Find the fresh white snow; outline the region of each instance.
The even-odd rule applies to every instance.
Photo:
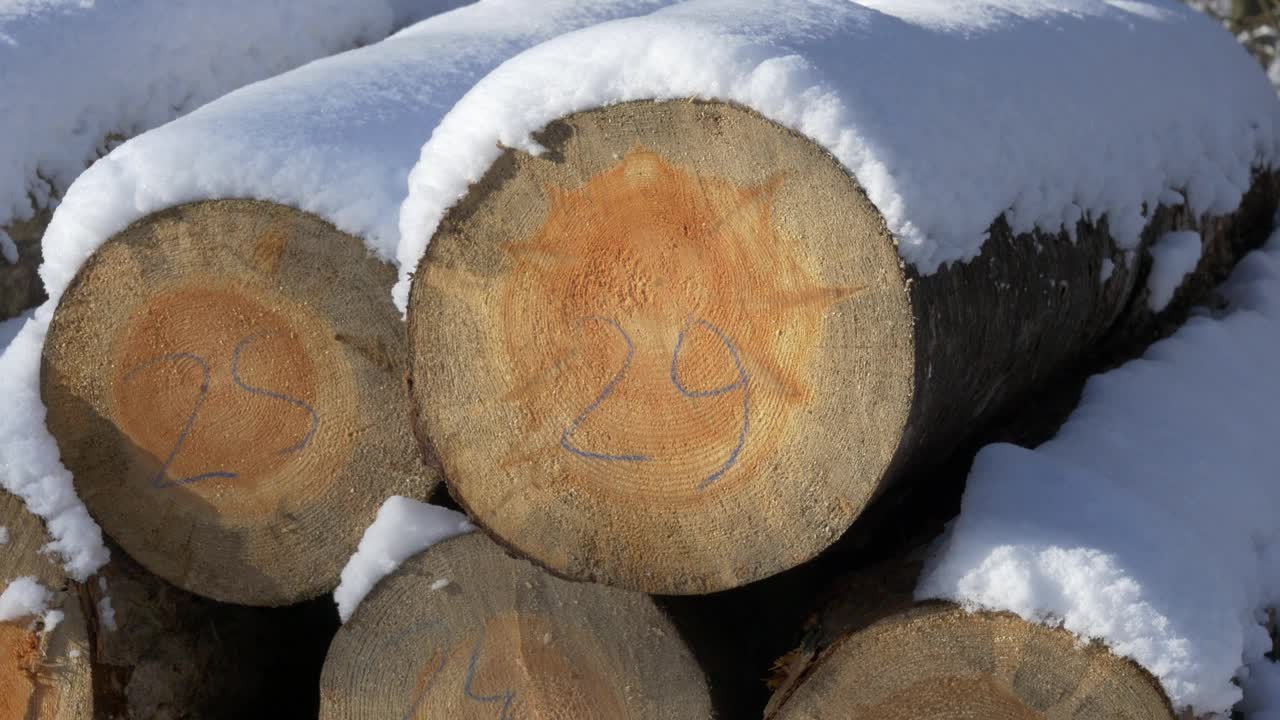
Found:
[[[0,595],[0,623],[31,616],[44,615],[53,599],[52,593],[31,576],[22,576],[11,580]]]
[[[185,0],[0,0],[0,97],[5,99],[0,125],[0,227],[32,216],[32,202],[48,206],[103,149],[109,135],[128,136],[163,124],[239,86],[285,71],[308,61],[383,38],[397,26],[461,4],[463,0]],[[17,258],[11,239],[0,230],[0,252],[10,263]]]
[[[342,623],[348,621],[362,600],[382,578],[391,573],[408,558],[439,542],[474,529],[466,517],[452,510],[398,496],[392,496],[385,501],[372,524],[366,530],[357,549],[341,573],[340,583],[333,593]],[[436,591],[448,584],[448,580],[436,580],[430,587]]]
[[[554,34],[602,20],[646,12],[670,0],[487,0],[423,21],[378,44],[330,57],[231,93],[171,123],[124,143],[75,179],[44,236],[41,274],[50,298],[0,359],[0,392],[10,411],[0,415],[0,485],[20,496],[45,519],[72,576],[81,579],[108,559],[98,531],[73,490],[70,475],[60,462],[55,441],[46,430],[38,388],[39,357],[53,308],[80,265],[109,237],[144,215],[185,202],[211,198],[248,197],[273,201],[309,211],[364,239],[374,253],[391,260],[398,242],[398,210],[407,192],[407,175],[436,121],[486,72],[519,51]],[[306,14],[322,14],[323,7],[307,5]],[[302,32],[302,27],[277,32],[288,37]],[[238,10],[219,6],[218,13],[235,14]]]
[[[1226,712],[1242,695],[1231,679],[1252,663],[1255,674],[1275,677],[1263,656],[1272,646],[1263,624],[1267,609],[1280,606],[1280,488],[1280,447],[1274,436],[1280,421],[1280,376],[1274,371],[1280,352],[1280,233],[1275,234],[1264,249],[1247,255],[1221,290],[1229,305],[1223,313],[1195,315],[1173,336],[1152,346],[1143,357],[1090,380],[1076,411],[1053,439],[1033,450],[1000,443],[981,450],[969,475],[962,511],[940,543],[917,589],[917,598],[949,598],[967,606],[1011,611],[1029,620],[1061,625],[1081,636],[1101,639],[1119,654],[1133,658],[1159,679],[1176,707],[1191,706],[1197,713]]]
[[[1150,250],[1152,257],[1152,266],[1148,281],[1148,306],[1154,312],[1159,312],[1165,309],[1186,276],[1194,271],[1201,257],[1202,251],[1202,242],[1199,233],[1194,231],[1178,231],[1167,233],[1156,240]]]
[[[690,0],[644,17],[620,20],[556,38],[510,60],[481,81],[440,123],[411,174],[409,196],[401,213],[400,279],[394,298],[404,311],[409,279],[442,215],[508,146],[537,154],[531,134],[565,114],[622,101],[692,97],[738,102],[807,136],[829,150],[862,185],[898,239],[900,255],[922,273],[977,255],[991,222],[1004,212],[1014,230],[1073,228],[1079,217],[1106,215],[1121,247],[1135,247],[1145,222],[1143,210],[1179,188],[1195,213],[1233,211],[1250,183],[1250,168],[1277,159],[1280,105],[1264,73],[1216,22],[1171,0],[781,0]]]

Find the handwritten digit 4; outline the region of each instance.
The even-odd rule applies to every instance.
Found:
[[[737,349],[721,330],[706,320],[695,320],[691,318],[680,331],[672,357],[670,372],[671,382],[684,397],[691,399],[699,399],[720,396],[741,388],[742,394],[742,424],[738,439],[727,460],[715,471],[701,481],[697,489],[702,490],[719,480],[736,462],[745,444],[750,425],[748,377]],[[734,363],[738,379],[732,383],[708,390],[692,391],[687,388],[680,379],[677,366],[684,343],[688,331],[699,326],[705,328],[714,334],[728,351]]]
[[[511,691],[491,696],[483,696],[475,694],[472,689],[484,636],[483,631],[480,638],[477,642],[470,658],[464,686],[464,693],[467,698],[482,703],[493,703],[502,702],[497,720],[513,720],[512,709],[516,693]]]
[[[199,365],[203,373],[199,395],[174,444],[166,459],[157,473],[150,481],[152,486],[158,490],[197,482],[205,479],[220,478],[226,479],[238,477],[236,473],[225,471],[213,471],[169,481],[164,480],[168,471],[181,449],[193,427],[200,409],[209,390],[210,372],[209,366],[202,358],[191,353],[171,353],[144,362],[133,368],[126,374],[124,380],[127,384],[141,372],[164,362],[187,360]]]

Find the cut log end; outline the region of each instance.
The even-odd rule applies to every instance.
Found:
[[[511,558],[481,534],[470,534],[441,543],[412,559],[375,589],[332,643],[321,681],[321,719],[330,720],[365,718],[535,718],[581,720],[629,717],[702,720],[712,716],[708,691],[699,668],[674,627],[647,597],[597,585],[570,583],[541,572],[527,562]]]
[[[970,613],[950,604],[930,603],[910,608],[835,641],[804,672],[804,676],[785,699],[770,709],[769,720],[791,720],[826,717],[830,708],[841,708],[840,717],[871,720],[925,720],[949,718],[982,718],[986,720],[1173,720],[1168,701],[1155,680],[1133,662],[1114,656],[1098,643],[1085,644],[1067,631],[1029,623],[1009,614]]]
[[[406,364],[403,331],[389,298],[394,270],[369,255],[360,241],[303,212],[261,201],[214,201],[187,205],[152,214],[113,237],[87,262],[58,305],[45,347],[41,383],[50,426],[82,498],[107,533],[145,567],[182,588],[216,599],[256,605],[287,604],[329,590],[382,499],[392,493],[424,498],[432,484],[416,456],[402,389]]]
[[[811,558],[844,531],[873,495],[899,444],[914,386],[912,315],[903,270],[881,216],[840,166],[813,143],[740,107],[694,102],[642,102],[583,112],[552,124],[543,140],[553,151],[537,158],[510,151],[445,219],[415,277],[409,309],[415,404],[421,428],[460,502],[503,542],[561,575],[665,594],[710,592],[766,577]]]
[[[0,623],[0,720],[81,720],[92,716],[93,701],[89,632],[81,606],[78,586],[66,579],[61,569],[41,549],[48,541],[44,527],[37,518],[29,513],[18,498],[0,491],[0,527],[6,528],[8,541],[0,547],[0,593],[17,578],[32,577],[54,595],[50,609],[63,613],[53,630],[47,630],[41,617],[23,617]]]

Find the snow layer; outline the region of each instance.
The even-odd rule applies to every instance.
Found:
[[[7,527],[3,526],[0,526],[0,545],[8,544],[9,539],[9,533]]]
[[[5,99],[0,129],[0,227],[32,215],[31,199],[46,207],[95,158],[108,134],[131,135],[167,122],[235,88],[323,56],[383,38],[396,27],[463,2],[441,0],[157,0],[0,0],[0,97]],[[13,249],[0,232],[0,253]]]
[[[342,571],[339,585],[333,593],[342,623],[348,621],[362,600],[382,578],[391,573],[408,558],[439,542],[475,529],[465,516],[445,508],[393,495],[385,501],[372,524],[367,528],[356,551]],[[447,584],[447,580],[437,588],[438,580],[430,588],[435,591]]]
[[[1248,674],[1244,681],[1244,700],[1235,708],[1244,714],[1245,720],[1280,720],[1280,665],[1270,660],[1264,659],[1250,665]]]
[[[487,0],[423,21],[378,44],[325,59],[227,95],[189,115],[122,145],[85,173],[73,185],[47,230],[42,275],[51,298],[57,298],[84,261],[110,236],[149,213],[186,202],[211,198],[246,197],[274,201],[310,212],[365,240],[374,254],[391,261],[398,244],[398,211],[407,193],[407,176],[431,130],[460,97],[484,74],[514,54],[553,35],[602,20],[650,11],[668,0]]]
[[[23,576],[12,580],[0,595],[0,623],[30,616],[44,615],[53,598],[52,593],[31,576]]]
[[[1262,625],[1266,608],[1280,605],[1280,493],[1280,445],[1274,435],[1280,424],[1280,380],[1274,361],[1280,354],[1280,233],[1275,234],[1265,249],[1246,256],[1222,290],[1230,308],[1218,316],[1199,315],[1139,359],[1090,380],[1077,409],[1055,438],[1034,450],[996,443],[981,450],[970,473],[961,514],[940,543],[917,588],[917,598],[949,598],[969,606],[1011,611],[1028,620],[1062,625],[1078,635],[1102,639],[1117,653],[1134,659],[1158,677],[1176,707],[1190,706],[1200,713],[1225,711],[1242,696],[1231,680],[1247,663],[1261,663],[1272,642]]]
[[[1156,240],[1151,246],[1152,266],[1148,281],[1148,306],[1154,312],[1160,312],[1165,309],[1186,276],[1193,272],[1198,264],[1202,254],[1202,242],[1199,233],[1194,231],[1179,231],[1167,233]]]
[[[778,0],[690,0],[647,16],[600,25],[544,43],[507,62],[476,86],[437,127],[411,176],[409,196],[401,213],[400,281],[394,296],[402,311],[407,304],[408,280],[441,217],[486,170],[505,146],[540,153],[530,134],[569,113],[622,101],[692,97],[738,102],[798,131],[830,150],[863,186],[899,241],[900,255],[924,273],[977,254],[991,222],[1003,212],[1015,230],[1072,228],[1079,217],[1109,215],[1112,232],[1125,248],[1137,244],[1147,208],[1171,188],[1186,189],[1195,212],[1234,210],[1250,182],[1250,166],[1277,159],[1280,107],[1264,73],[1217,23],[1172,0]]]
[[[376,254],[391,260],[398,242],[398,210],[407,192],[407,175],[432,127],[478,78],[513,54],[556,33],[603,20],[652,10],[669,0],[486,0],[424,21],[376,45],[324,59],[229,94],[180,119],[126,142],[87,170],[72,184],[44,236],[41,274],[50,297],[0,360],[0,398],[5,398],[9,411],[0,417],[0,485],[23,497],[33,511],[45,518],[72,575],[80,580],[108,558],[99,533],[73,490],[70,475],[60,462],[56,444],[45,428],[45,410],[38,393],[39,358],[48,324],[59,297],[84,261],[112,235],[149,213],[197,199],[243,197],[270,200],[309,211],[364,239]]]

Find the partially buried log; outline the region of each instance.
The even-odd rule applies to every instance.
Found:
[[[183,205],[149,215],[108,240],[81,269],[56,308],[44,349],[41,383],[50,428],[82,499],[107,533],[146,568],[182,588],[217,600],[260,605],[287,604],[329,591],[383,499],[392,493],[425,498],[435,481],[416,458],[403,383],[406,366],[403,327],[388,295],[395,271],[369,254],[361,241],[304,212],[262,201],[226,200]]]
[[[708,690],[701,672],[677,631],[647,596],[602,586],[564,582],[508,555],[481,534],[473,533],[443,542],[413,558],[377,586],[333,640],[321,679],[321,719],[328,720],[365,718],[536,719],[604,719],[704,720],[712,716]]]
[[[83,589],[69,580],[50,555],[40,551],[49,539],[38,517],[29,513],[18,498],[0,490],[0,525],[7,539],[0,547],[0,594],[20,578],[32,579],[53,594],[50,610],[62,616],[21,617],[0,623],[0,720],[88,720],[93,714],[92,680],[89,626],[82,608]]]
[[[802,563],[832,543],[894,479],[943,458],[978,427],[1070,364],[1112,329],[1138,294],[1144,266],[1114,246],[1104,221],[1079,224],[1075,240],[1065,233],[1017,237],[998,219],[980,257],[924,277],[904,265],[880,214],[845,170],[818,145],[741,107],[720,102],[631,102],[575,114],[551,124],[538,140],[550,151],[536,157],[509,149],[442,221],[413,280],[408,316],[416,429],[426,456],[441,466],[454,496],[500,542],[564,576],[664,594],[700,593],[742,585]],[[1273,175],[1262,175],[1239,215],[1204,224],[1225,236],[1268,227],[1277,202]],[[1163,207],[1153,212],[1146,239],[1175,227],[1199,227],[1203,219]]]
[[[810,621],[802,646],[778,662],[778,687],[765,713],[766,720],[937,720],[960,718],[1000,720],[1174,720],[1170,704],[1154,677],[1131,661],[1112,655],[1100,642],[1085,642],[1065,630],[1033,624],[1007,613],[972,613],[943,602],[912,603],[911,594],[920,566],[907,564],[863,575],[846,586],[831,603]]]

